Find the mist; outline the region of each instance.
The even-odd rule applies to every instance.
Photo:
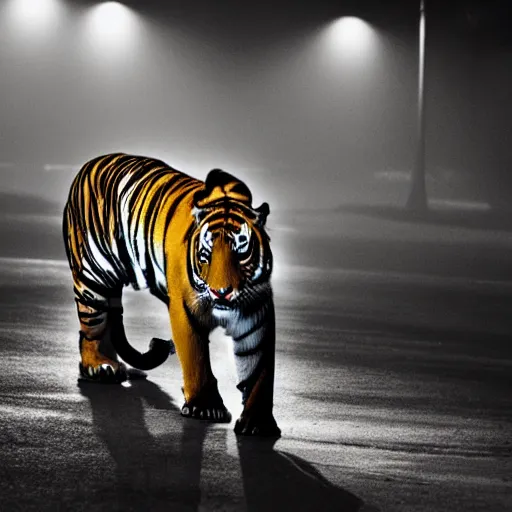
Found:
[[[0,191],[18,191],[62,203],[74,173],[87,160],[103,153],[124,151],[156,157],[200,179],[213,167],[220,167],[246,180],[255,190],[255,194],[278,208],[334,208],[345,203],[386,203],[400,205],[406,200],[415,151],[417,68],[417,11],[410,3],[386,8],[373,5],[364,12],[367,31],[344,35],[332,25],[352,4],[340,5],[338,14],[328,2],[291,12],[284,3],[273,10],[263,4],[260,9],[214,8],[198,2],[179,8],[153,2],[132,2],[120,10],[103,16],[114,16],[107,25],[92,3],[47,1],[46,9],[30,20],[11,0],[3,3],[0,13],[1,102],[0,107]],[[511,159],[506,133],[512,108],[507,98],[511,76],[511,46],[488,37],[479,46],[478,37],[458,22],[448,23],[434,3],[427,34],[427,178],[431,198],[503,204],[503,184],[509,186],[505,174]]]

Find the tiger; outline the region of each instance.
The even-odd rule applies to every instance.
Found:
[[[170,353],[176,352],[182,371],[184,403],[181,409],[181,416],[215,422],[231,423],[231,414],[224,405],[210,362],[208,334],[219,325],[232,338],[238,389],[241,393],[242,411],[234,426],[236,435],[279,437],[281,433],[273,414],[276,333],[273,294],[270,280],[273,264],[270,239],[265,227],[270,208],[266,202],[257,208],[252,207],[252,195],[245,183],[221,169],[210,170],[204,181],[194,178],[157,159],[123,153],[110,153],[86,162],[73,179],[63,214],[63,238],[71,273],[79,324],[80,378],[105,383],[119,383],[127,379],[127,365],[140,370],[150,370],[162,364]],[[147,353],[140,353],[128,342],[123,325],[122,289],[131,285],[135,290],[146,289],[167,305],[173,340],[152,339]]]

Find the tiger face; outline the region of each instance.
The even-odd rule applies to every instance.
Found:
[[[195,236],[192,237],[190,248],[192,262],[191,269],[196,292],[204,307],[208,308],[216,319],[221,319],[241,313],[246,315],[266,301],[271,292],[269,282],[272,266],[272,258],[268,237],[264,231],[261,219],[269,212],[266,204],[259,209],[252,211],[251,218],[239,208],[231,208],[227,216],[225,209],[220,213],[214,209],[202,218],[198,216]]]

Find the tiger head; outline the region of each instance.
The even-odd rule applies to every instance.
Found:
[[[192,284],[203,305],[207,304],[215,316],[220,318],[234,312],[248,313],[261,308],[261,301],[266,301],[270,293],[269,279],[272,269],[272,256],[269,244],[269,238],[264,229],[269,210],[268,204],[264,203],[257,209],[252,208],[252,195],[245,184],[224,171],[215,169],[208,174],[204,187],[195,193],[193,201],[194,228],[189,240],[189,272]]]

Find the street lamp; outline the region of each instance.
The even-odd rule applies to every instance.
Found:
[[[428,204],[426,187],[425,156],[425,53],[426,27],[425,0],[420,0],[419,39],[418,72],[418,90],[417,133],[416,156],[415,165],[411,174],[411,180],[410,191],[406,206],[410,210],[420,212],[428,210]],[[336,49],[344,60],[353,63],[367,61],[368,55],[376,53],[374,48],[377,44],[377,35],[370,25],[358,18],[352,17],[343,17],[333,23],[329,29],[329,36],[336,45]]]
[[[9,0],[5,7],[6,20],[13,31],[23,37],[28,37],[37,36],[43,33],[48,33],[51,28],[55,28],[62,10],[62,3],[58,0]]]
[[[111,55],[118,56],[120,52],[125,52],[131,49],[135,42],[138,29],[138,17],[131,9],[119,2],[109,1],[92,7],[88,14],[86,21],[87,38],[90,45],[100,53],[104,57]]]
[[[369,56],[375,55],[377,51],[378,41],[378,35],[374,28],[368,23],[361,18],[350,16],[343,16],[333,22],[322,32],[328,43],[328,47],[332,48],[337,60],[341,59],[346,62],[353,64],[363,63],[367,61]]]
[[[418,84],[418,109],[417,148],[416,163],[411,176],[411,185],[409,197],[406,205],[408,209],[420,212],[428,210],[428,203],[426,191],[425,170],[425,89],[424,85],[425,77],[425,35],[426,28],[425,5],[424,0],[420,0],[419,44]]]

